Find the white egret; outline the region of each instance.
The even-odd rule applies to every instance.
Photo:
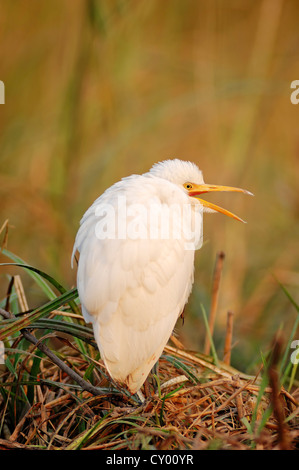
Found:
[[[91,205],[82,218],[74,246],[72,260],[77,250],[80,254],[77,275],[77,286],[85,321],[92,323],[95,337],[101,356],[112,379],[128,389],[133,394],[137,392],[145,381],[151,369],[159,358],[189,297],[193,283],[194,253],[201,246],[202,212],[220,212],[241,221],[241,219],[227,210],[199,198],[204,193],[214,191],[236,191],[251,194],[244,189],[204,184],[202,173],[194,163],[174,159],[157,163],[145,174],[126,177],[109,188]]]

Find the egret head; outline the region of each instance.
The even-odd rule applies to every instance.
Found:
[[[204,184],[203,176],[201,170],[193,162],[178,160],[180,159],[174,159],[172,160],[167,160],[154,164],[150,170],[150,174],[167,180],[177,185],[183,186],[186,182],[191,181],[197,184]]]
[[[154,164],[149,173],[157,177],[163,178],[181,187],[192,199],[196,198],[197,202],[202,205],[205,212],[219,212],[240,221],[244,222],[241,218],[229,211],[208,201],[203,200],[200,196],[205,193],[219,191],[241,192],[246,194],[253,195],[249,191],[234,187],[218,185],[206,184],[204,182],[202,173],[199,169],[196,164],[188,161],[184,161],[177,159],[167,160]]]

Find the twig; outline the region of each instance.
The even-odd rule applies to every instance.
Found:
[[[215,266],[214,270],[213,281],[212,296],[210,313],[209,318],[209,328],[211,336],[213,335],[214,328],[217,308],[218,302],[220,282],[223,265],[225,255],[222,251],[217,254]],[[205,340],[204,350],[204,354],[209,355],[210,349],[210,339],[207,333]]]
[[[15,275],[14,278],[14,286],[17,294],[18,300],[21,310],[23,313],[28,311],[29,309],[28,303],[26,297],[22,281],[20,275]]]
[[[233,331],[233,313],[229,311],[227,314],[227,320],[226,335],[225,340],[224,351],[223,362],[229,365],[230,364],[231,354],[232,335]]]
[[[239,393],[235,396],[236,402],[237,411],[239,422],[242,423],[242,419],[244,416],[244,410],[242,394],[240,391],[240,387],[238,391]],[[240,383],[239,377],[237,380],[237,385],[241,384]]]
[[[4,232],[4,236],[2,241],[1,244],[0,251],[7,247],[8,237],[9,220],[7,218],[0,229],[0,236],[2,232]]]
[[[16,441],[19,434],[26,420],[31,413],[35,405],[32,405],[27,411],[17,424],[12,434],[10,435],[9,440],[9,441],[13,442]]]
[[[169,345],[166,345],[164,349],[165,352],[169,352],[176,355],[177,356],[182,358],[191,360],[193,363],[201,365],[203,368],[212,370],[212,371],[221,376],[226,377],[230,379],[232,374],[218,367],[211,363],[193,355],[185,351],[180,350],[173,347]]]
[[[183,382],[188,381],[188,379],[185,375],[181,375],[176,377],[175,377],[162,384],[160,388],[163,390],[166,388],[168,388],[174,385],[176,385]]]
[[[287,426],[285,422],[285,415],[281,400],[281,390],[279,380],[279,374],[277,368],[281,353],[283,342],[282,337],[279,332],[274,339],[273,344],[273,350],[272,354],[271,361],[268,372],[269,377],[269,381],[272,389],[271,398],[273,408],[273,412],[278,424],[278,434],[279,446],[281,450],[290,450],[290,444],[288,436],[288,431]]]
[[[9,440],[0,439],[0,450],[11,449],[35,449],[36,451],[36,446],[28,446],[23,444],[15,443],[8,441]]]

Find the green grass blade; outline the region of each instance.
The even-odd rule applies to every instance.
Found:
[[[96,344],[94,340],[93,329],[87,326],[74,323],[71,323],[61,320],[45,318],[41,318],[31,324],[31,328],[47,329],[59,331],[79,338],[95,346]]]
[[[2,253],[6,256],[16,262],[14,263],[0,263],[0,266],[6,266],[10,265],[14,266],[18,266],[29,270],[29,274],[35,281],[45,294],[50,300],[55,300],[56,296],[55,292],[51,288],[45,280],[54,286],[60,293],[64,293],[68,290],[63,286],[54,278],[48,274],[43,271],[28,264],[22,259],[8,250],[6,249],[2,249]],[[71,308],[74,313],[79,313],[80,311],[78,307],[75,302],[71,302]]]
[[[214,364],[218,367],[219,366],[219,362],[213,339],[211,334],[210,330],[206,313],[204,306],[201,303],[201,308],[205,325],[210,342],[212,354],[214,360]]]
[[[12,253],[8,250],[6,249],[2,249],[1,252],[6,256],[14,261],[15,261],[15,265],[26,268],[31,270],[30,275],[35,281],[49,299],[52,300],[56,297],[55,293],[45,281],[46,280],[43,279],[47,277],[41,275],[42,272],[37,270],[34,268],[30,266],[23,260],[19,257]],[[2,265],[3,266],[13,264],[11,263],[1,263],[0,266]]]
[[[164,358],[176,367],[176,369],[183,371],[191,381],[192,382],[196,384],[199,382],[199,379],[193,374],[188,366],[182,362],[178,360],[178,359],[171,356],[165,355],[163,355],[163,359]]]
[[[62,305],[77,297],[77,289],[73,288],[60,296],[40,307],[39,307],[29,314],[25,315],[21,318],[16,320],[11,324],[1,329],[0,334],[0,340],[3,340],[12,335],[20,331],[21,329],[29,327],[33,322],[46,315],[52,311],[58,309]],[[0,325],[1,328],[1,322]]]

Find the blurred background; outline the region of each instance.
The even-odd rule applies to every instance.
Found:
[[[290,102],[291,82],[299,78],[299,40],[298,25],[299,5],[297,0],[69,0],[32,0],[20,1],[2,0],[0,4],[0,79],[5,83],[5,105],[0,105],[0,226],[9,220],[7,248],[30,264],[48,273],[68,288],[75,285],[76,272],[70,268],[70,257],[80,218],[97,196],[119,179],[130,174],[147,172],[154,162],[174,157],[194,161],[202,170],[206,182],[246,188],[256,194],[254,198],[236,194],[220,194],[207,197],[248,221],[246,225],[220,215],[205,215],[204,246],[196,254],[195,286],[185,313],[185,324],[178,323],[178,335],[186,347],[201,351],[205,332],[200,303],[210,312],[212,280],[216,254],[224,250],[225,258],[219,297],[215,340],[220,352],[223,345],[227,311],[234,312],[234,336],[232,365],[250,372],[255,361],[260,362],[260,351],[267,351],[275,332],[281,326],[287,336],[294,323],[296,311],[280,287],[281,282],[298,303],[299,299],[299,223],[299,107]],[[9,281],[8,274],[21,273],[31,309],[43,302],[37,287],[21,269],[1,268],[1,300],[5,295]],[[2,255],[1,262],[9,261]]]

